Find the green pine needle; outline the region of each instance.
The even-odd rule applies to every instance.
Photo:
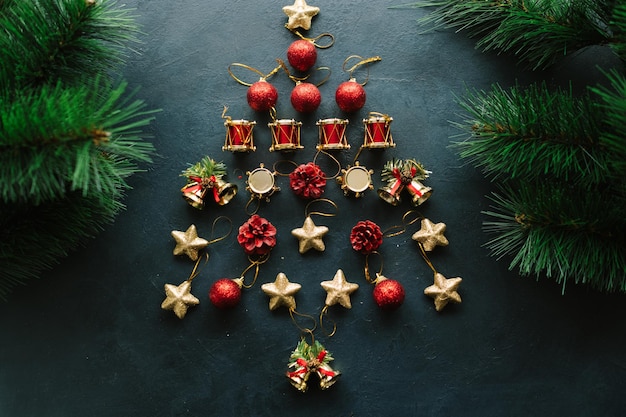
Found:
[[[87,74],[103,74],[119,65],[127,51],[129,42],[136,41],[138,30],[129,9],[118,7],[115,1],[97,1],[91,4],[83,0],[31,0],[27,1],[13,1],[2,7],[0,15],[0,87],[18,88],[22,86],[34,86],[60,79],[68,83],[82,82]]]
[[[587,46],[606,43],[610,40],[611,32],[608,25],[610,20],[610,2],[587,0],[573,1],[551,0],[504,0],[496,1],[474,0],[440,0],[436,1],[419,1],[410,5],[414,7],[435,7],[433,11],[418,22],[436,27],[447,27],[467,32],[470,37],[477,39],[476,47],[484,51],[491,51],[514,54],[520,62],[524,63],[533,69],[545,68],[553,64],[566,55]]]
[[[565,184],[556,185],[539,181],[531,183],[507,183],[502,185],[499,193],[494,193],[491,199],[495,204],[491,210],[483,212],[495,220],[485,222],[485,229],[488,233],[497,235],[486,244],[497,258],[511,255],[510,269],[518,268],[520,275],[546,276],[560,282],[564,293],[567,282],[585,284],[600,291],[626,291],[626,222],[623,217],[624,197],[608,191],[600,195],[583,187],[575,187]]]
[[[468,91],[465,97],[459,100],[460,105],[469,115],[467,121],[452,123],[470,137],[465,140],[454,142],[453,146],[458,150],[460,155],[482,169],[492,179],[509,178],[527,180],[539,177],[546,179],[555,178],[561,180],[590,184],[599,184],[605,181],[608,174],[606,169],[607,159],[611,158],[599,139],[600,131],[601,109],[586,96],[574,98],[571,91],[550,91],[544,84],[524,88],[516,87],[506,90],[495,84],[490,92],[478,91]]]
[[[112,193],[119,185],[122,179],[139,170],[134,163],[149,161],[153,148],[151,144],[143,141],[138,130],[152,120],[151,112],[145,110],[145,104],[138,100],[133,101],[124,95],[127,85],[123,83],[111,90],[103,83],[69,88],[59,83],[51,87],[45,86],[31,93],[24,91],[14,103],[0,102],[0,178],[12,178],[12,182],[0,182],[0,199],[6,202],[28,202],[38,204],[64,194],[68,190],[80,190],[85,195],[92,193]]]

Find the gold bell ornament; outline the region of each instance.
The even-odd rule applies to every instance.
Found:
[[[222,162],[218,162],[206,156],[199,162],[184,170],[181,175],[187,178],[187,184],[181,190],[183,196],[188,203],[195,208],[200,209],[204,208],[207,199],[211,199],[219,205],[227,205],[237,193],[238,189],[237,185],[226,182],[223,178],[226,173],[226,166]]]
[[[431,172],[426,170],[421,163],[411,160],[403,160],[393,159],[386,163],[381,173],[382,180],[388,184],[378,189],[379,197],[390,204],[396,206],[401,203],[401,193],[405,188],[411,197],[411,202],[415,207],[422,204],[432,195],[433,189],[420,182],[428,177]]]

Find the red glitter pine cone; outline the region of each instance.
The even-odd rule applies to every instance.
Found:
[[[368,254],[378,249],[382,243],[383,239],[383,235],[379,226],[375,223],[366,219],[365,221],[360,221],[351,229],[350,240],[351,244],[354,250],[363,254]]]
[[[296,195],[300,196],[307,199],[314,199],[318,198],[323,194],[326,183],[325,175],[319,166],[311,162],[300,165],[289,174],[290,186]]]
[[[242,224],[239,228],[237,240],[244,250],[247,255],[266,255],[276,244],[276,236],[277,230],[269,221],[254,213],[244,224]]]

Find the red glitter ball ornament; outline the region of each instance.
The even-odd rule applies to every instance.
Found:
[[[317,57],[317,53],[315,45],[311,41],[305,40],[295,40],[289,47],[287,51],[287,57],[289,62],[292,67],[299,71],[304,72],[312,68],[316,61]]]
[[[366,93],[362,85],[351,79],[351,80],[341,83],[336,90],[335,99],[337,104],[342,111],[349,113],[359,110],[365,105],[366,99]]]
[[[318,198],[323,194],[326,183],[326,178],[324,173],[319,166],[311,162],[299,165],[289,174],[290,186],[296,195],[309,199],[314,199]]]
[[[319,106],[321,102],[321,95],[319,89],[312,83],[301,82],[296,85],[291,94],[291,102],[295,110],[301,113],[309,113],[315,111]]]
[[[219,308],[231,308],[235,306],[239,303],[241,296],[241,286],[237,280],[223,278],[216,281],[210,288],[209,295],[210,300],[213,305]]]
[[[247,100],[250,107],[256,111],[266,111],[275,106],[278,98],[278,90],[271,84],[264,80],[260,80],[251,85],[248,89],[247,94]]]
[[[398,281],[380,276],[376,281],[375,287],[373,291],[373,297],[378,306],[382,309],[392,310],[398,308],[403,302],[405,298],[405,291],[402,285]]]
[[[248,255],[266,255],[276,244],[276,237],[277,231],[274,225],[264,218],[254,213],[245,223],[241,225],[238,231],[237,241]]]
[[[383,233],[379,226],[375,223],[369,220],[360,221],[351,229],[350,240],[351,244],[354,250],[363,254],[368,254],[378,249],[382,243],[383,239]]]

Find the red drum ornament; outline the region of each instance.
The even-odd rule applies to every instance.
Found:
[[[290,99],[295,110],[300,113],[310,113],[315,111],[321,103],[322,98],[319,89],[314,84],[306,82],[298,82],[292,91]]]
[[[370,112],[367,118],[363,119],[364,127],[364,140],[363,147],[368,148],[384,148],[395,147],[391,133],[390,126],[393,120],[393,118],[385,114],[374,112]]]
[[[300,143],[300,132],[302,123],[293,119],[279,119],[267,124],[271,131],[272,139],[272,143],[269,149],[271,151],[279,150],[278,151],[302,149],[303,147]]]
[[[240,120],[232,120],[229,118],[224,123],[226,131],[225,145],[221,148],[225,151],[242,152],[255,151],[256,149],[253,138],[253,129],[256,124],[256,121]]]
[[[349,119],[329,118],[327,119],[321,119],[316,122],[319,133],[319,141],[317,147],[318,150],[339,150],[350,149],[350,146],[347,141],[346,132],[346,128],[349,123]]]

